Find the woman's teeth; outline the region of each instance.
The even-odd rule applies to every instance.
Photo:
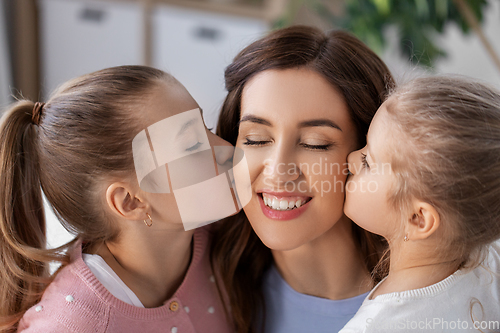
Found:
[[[279,200],[275,198],[268,198],[264,196],[263,195],[263,200],[266,206],[267,206],[275,210],[289,210],[301,207],[301,206],[304,202],[300,199],[296,201],[290,200],[292,201],[283,200]]]

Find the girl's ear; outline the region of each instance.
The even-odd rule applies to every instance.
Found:
[[[416,240],[425,239],[429,237],[439,228],[440,224],[440,216],[438,212],[435,207],[430,204],[426,202],[420,201],[416,201],[414,205],[414,214],[410,217],[409,226],[409,239]]]
[[[148,211],[149,207],[148,203],[143,200],[129,184],[121,182],[115,182],[108,186],[106,193],[106,199],[109,207],[113,213],[122,218],[130,220],[142,220]]]

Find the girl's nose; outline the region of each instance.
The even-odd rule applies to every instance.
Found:
[[[355,167],[355,163],[357,154],[359,154],[360,150],[358,150],[350,153],[347,158],[348,167],[348,171],[350,175],[354,175],[355,173],[356,168]]]
[[[234,149],[215,148],[213,149],[215,157],[217,164],[222,165],[230,161],[233,157]],[[230,143],[209,131],[207,131],[208,135],[209,142],[211,147],[234,147]]]

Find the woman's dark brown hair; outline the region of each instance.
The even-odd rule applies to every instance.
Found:
[[[327,79],[343,96],[348,106],[352,121],[356,125],[359,148],[366,143],[365,137],[370,123],[375,113],[386,97],[389,90],[395,85],[390,72],[381,59],[360,41],[348,33],[341,31],[332,31],[326,34],[315,28],[302,26],[295,26],[275,31],[253,43],[240,52],[225,71],[225,81],[228,94],[222,107],[217,128],[217,134],[234,145],[238,137],[241,99],[245,84],[257,74],[266,70],[305,67],[317,72]],[[264,272],[272,265],[272,252],[262,243],[253,230],[243,211],[235,216],[227,218],[218,224],[212,248],[213,264],[216,271],[220,272],[222,280],[228,293],[231,313],[238,333],[257,331],[254,326],[260,311],[265,313],[262,291],[262,280]],[[380,237],[366,232],[353,223],[353,233],[368,270],[372,273],[386,247],[386,242]],[[375,283],[381,279],[380,274],[374,274]]]
[[[44,289],[53,277],[49,275],[47,268],[49,262],[56,261],[66,264],[69,258],[60,252],[70,244],[55,250],[45,249],[45,220],[42,190],[55,213],[66,228],[88,244],[112,239],[117,234],[104,213],[104,206],[99,198],[100,191],[99,184],[103,177],[118,177],[134,175],[132,140],[141,127],[141,114],[140,102],[148,92],[165,80],[172,80],[168,74],[152,68],[140,66],[123,66],[103,70],[80,77],[65,84],[51,97],[43,107],[30,101],[19,101],[10,108],[2,118],[0,135],[0,331],[15,329],[16,324],[27,309],[38,302]]]

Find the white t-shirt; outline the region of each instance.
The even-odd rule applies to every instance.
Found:
[[[131,305],[144,308],[142,303],[134,293],[118,276],[104,260],[101,256],[93,254],[87,254],[83,253],[83,260],[102,285],[114,296],[124,302]]]
[[[339,333],[408,332],[500,332],[500,242],[496,241],[491,247],[488,257],[482,265],[471,271],[466,272],[459,270],[442,281],[424,288],[380,295],[371,300],[370,297],[376,289],[378,285],[371,291],[356,314]]]

